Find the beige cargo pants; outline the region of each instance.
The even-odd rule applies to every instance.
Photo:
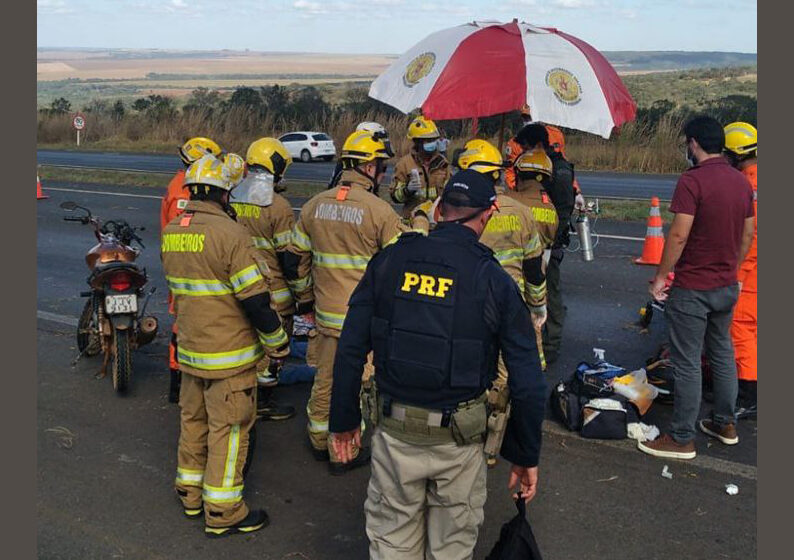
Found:
[[[370,560],[463,560],[472,558],[479,530],[484,518],[483,508],[486,500],[486,464],[481,443],[459,447],[455,442],[424,446],[406,443],[386,433],[382,428],[377,427],[372,438],[371,474],[365,504],[366,532],[370,542]]]
[[[247,516],[249,510],[243,499],[243,469],[248,452],[249,432],[256,419],[256,374],[254,368],[226,379],[211,380],[198,377],[183,372],[179,403],[181,410],[181,426],[178,450],[176,489],[186,509],[198,509],[204,506],[206,525],[216,527],[232,526]]]
[[[316,351],[316,371],[307,408],[308,424],[307,428],[311,445],[318,450],[328,450],[331,461],[338,462],[334,453],[328,436],[329,424],[330,403],[332,387],[333,367],[338,341],[338,333],[336,336],[330,335],[318,329],[314,341],[314,347]],[[366,381],[374,374],[374,368],[371,363],[371,353],[362,373],[362,380]],[[307,354],[307,364],[309,359]]]

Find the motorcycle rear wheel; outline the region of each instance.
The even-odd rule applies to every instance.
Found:
[[[79,352],[87,356],[94,356],[100,353],[102,348],[97,322],[93,307],[93,298],[89,298],[86,302],[78,322],[77,333],[77,344]]]
[[[112,360],[112,379],[114,388],[118,394],[126,392],[129,386],[132,370],[131,345],[131,339],[132,331],[129,329],[114,329],[114,352]]]

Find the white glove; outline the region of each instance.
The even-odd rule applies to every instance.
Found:
[[[531,318],[533,325],[534,329],[539,329],[545,324],[547,317],[547,310],[546,305],[541,305],[543,306],[533,307],[530,308],[531,314]]]
[[[419,178],[418,173],[411,172],[410,179],[406,185],[406,190],[412,193],[417,193],[421,188],[421,181]]]
[[[581,193],[577,193],[575,197],[575,208],[578,210],[584,210],[586,207],[586,203],[584,198],[582,194]]]

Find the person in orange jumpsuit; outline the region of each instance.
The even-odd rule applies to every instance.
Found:
[[[757,129],[751,125],[743,122],[734,122],[725,127],[725,154],[731,163],[744,174],[753,188],[756,219],[752,242],[749,250],[739,269],[737,277],[740,288],[740,294],[734,310],[731,334],[734,347],[739,385],[739,391],[736,410],[737,418],[751,417],[757,415],[757,181]]]
[[[211,139],[203,137],[195,137],[186,141],[179,149],[179,154],[184,166],[174,176],[169,183],[161,204],[160,220],[161,224],[161,231],[175,218],[183,212],[190,198],[190,193],[184,186],[184,182],[186,170],[191,164],[207,154],[211,154],[217,157],[221,152],[221,148]],[[170,373],[169,402],[174,403],[178,402],[181,378],[179,365],[177,359],[177,335],[176,324],[174,320],[169,348],[169,363]],[[170,313],[174,315],[173,300],[170,293],[168,299]]]
[[[513,137],[508,141],[505,156],[506,164],[510,165],[505,171],[504,175],[505,181],[509,189],[514,190],[516,183],[515,169],[512,165],[517,159],[526,149]],[[564,149],[565,145],[564,135],[560,129],[552,125],[544,124],[549,134],[549,145],[557,152],[562,153],[563,157],[567,159]],[[578,182],[575,178],[573,184],[575,195],[575,208],[582,209],[585,207],[585,200]],[[522,127],[533,123],[529,107],[526,103],[521,109]]]

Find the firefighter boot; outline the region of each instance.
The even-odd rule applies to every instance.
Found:
[[[269,387],[257,386],[257,415],[258,419],[266,421],[279,421],[289,419],[295,415],[295,407],[291,405],[281,404],[272,398],[273,387]]]
[[[269,517],[264,509],[250,510],[248,515],[236,524],[226,527],[217,527],[205,526],[205,533],[208,538],[218,538],[235,534],[244,534],[253,532],[266,527],[269,523]]]

